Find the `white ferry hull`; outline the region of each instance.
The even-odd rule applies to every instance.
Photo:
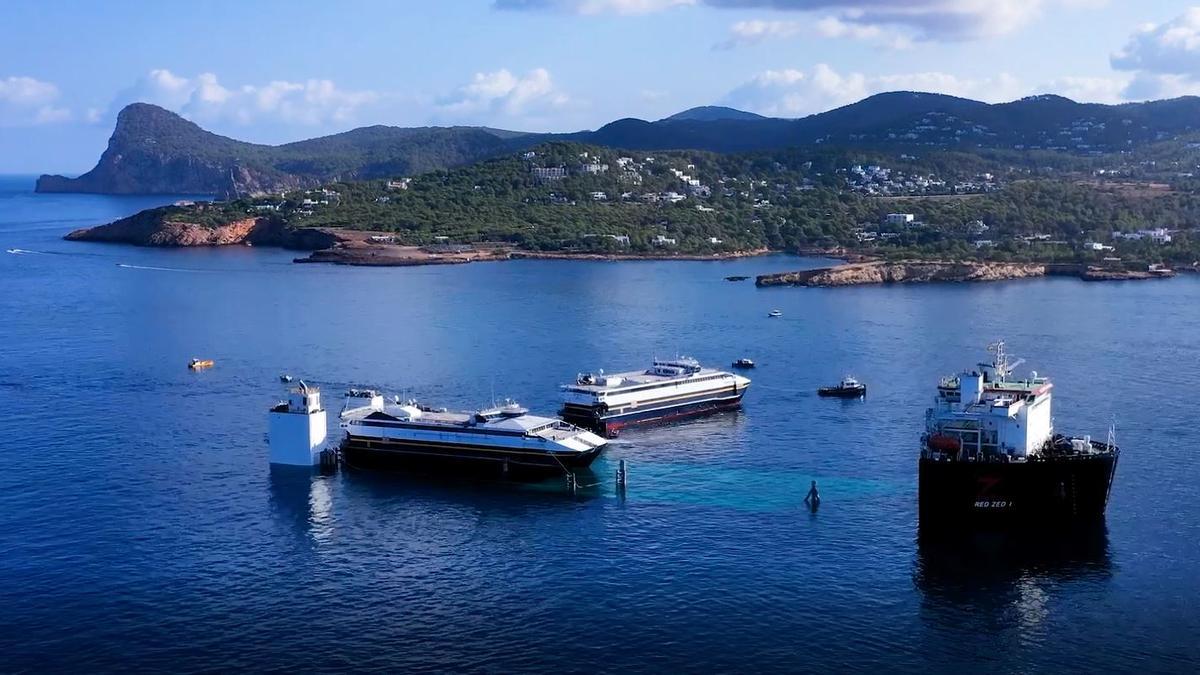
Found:
[[[605,446],[599,445],[584,452],[558,452],[486,445],[359,436],[348,433],[341,446],[341,452],[348,465],[366,468],[449,468],[472,469],[501,473],[507,470],[510,474],[552,474],[586,468],[600,455]]]

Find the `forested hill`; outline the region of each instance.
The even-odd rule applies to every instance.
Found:
[[[422,246],[495,242],[526,250],[641,254],[671,252],[699,254],[763,249],[784,250],[841,248],[884,256],[977,257],[1004,260],[1070,260],[1106,257],[1112,249],[1090,249],[1087,242],[1102,242],[1146,260],[1190,263],[1199,255],[1194,228],[1200,221],[1200,199],[1187,178],[1165,183],[1139,160],[1117,165],[1120,157],[1079,158],[1053,166],[1041,166],[1035,153],[1024,168],[1008,150],[991,156],[942,150],[919,156],[831,148],[726,154],[697,151],[627,151],[556,141],[465,167],[385,180],[340,183],[257,198],[164,208],[138,215],[139,223],[192,223],[209,228],[257,217],[290,229],[339,228],[378,231],[395,243]],[[1162,245],[1118,236],[1151,228],[1171,229],[1174,241]],[[112,240],[113,229],[75,237]],[[887,215],[909,213],[912,218],[896,222]],[[133,239],[131,243],[157,243],[152,239]]]
[[[895,92],[872,96],[857,103],[796,120],[763,117],[727,108],[701,106],[652,123],[632,118],[615,121],[596,130],[560,135],[515,132],[473,127],[367,127],[331,136],[277,146],[251,144],[212,134],[173,113],[148,104],[132,104],[122,111],[109,145],[96,167],[78,178],[42,176],[37,190],[113,193],[210,193],[234,196],[308,187],[334,180],[365,180],[455,167],[558,139],[617,148],[646,150],[689,149],[731,153],[814,147],[880,148],[919,154],[932,149],[978,152],[1005,150],[1027,153],[1049,152],[1082,157],[1141,150],[1151,144],[1194,137],[1200,130],[1200,97],[1115,105],[1080,104],[1058,96],[1038,96],[998,105],[937,94]]]

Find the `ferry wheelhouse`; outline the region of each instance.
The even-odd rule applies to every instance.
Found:
[[[739,407],[746,390],[750,385],[750,379],[733,373],[703,367],[695,358],[678,357],[673,359],[655,359],[649,369],[609,374],[600,371],[595,374],[580,374],[574,384],[563,385],[564,403],[561,415],[567,421],[609,436],[628,426],[662,422]]]
[[[989,347],[995,359],[952,377],[941,378],[933,408],[927,409],[919,468],[919,498],[921,523],[997,521],[1032,524],[1053,520],[1099,518],[1105,511],[1119,453],[1111,430],[1107,441],[1056,434],[1051,410],[1053,383],[1035,373],[1024,379],[1011,378],[1011,372],[1021,362],[1009,363],[1002,341]]]

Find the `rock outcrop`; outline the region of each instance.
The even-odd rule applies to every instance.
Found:
[[[69,240],[132,244],[140,246],[169,247],[213,246],[248,244],[270,246],[309,251],[330,248],[342,240],[337,232],[318,228],[297,229],[288,227],[270,218],[250,217],[212,226],[173,218],[152,210],[103,225],[73,231],[64,237]]]
[[[803,286],[845,286],[866,284],[940,282],[991,281],[1045,276],[1046,265],[1033,263],[950,262],[932,261],[878,262],[854,263],[825,268],[759,276],[755,281],[759,287],[784,285]]]
[[[1072,276],[1088,281],[1110,281],[1167,278],[1176,275],[1170,269],[1152,267],[1148,270],[1130,270],[1065,263],[953,262],[949,261],[911,261],[889,262],[876,261],[864,263],[854,263],[802,271],[763,275],[756,278],[756,286],[813,286],[828,287],[892,283],[954,282],[996,281],[1047,276]]]
[[[1086,281],[1110,281],[1139,280],[1163,278],[1169,278],[1175,276],[1175,272],[1169,269],[1161,268],[1154,268],[1146,270],[1126,270],[1089,266],[1079,271],[1079,277]]]

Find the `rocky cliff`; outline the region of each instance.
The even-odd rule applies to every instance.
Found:
[[[292,249],[314,251],[331,247],[342,241],[338,232],[317,228],[295,229],[269,218],[251,217],[216,225],[211,225],[174,218],[170,212],[150,210],[104,225],[76,230],[64,236],[69,240],[133,244],[141,246],[178,247],[247,244],[282,247]]]
[[[916,261],[878,262],[856,263],[803,271],[757,276],[756,284],[761,287],[786,285],[799,286],[843,286],[867,284],[894,283],[991,281],[1045,276],[1046,265],[1031,263],[1003,263]]]

